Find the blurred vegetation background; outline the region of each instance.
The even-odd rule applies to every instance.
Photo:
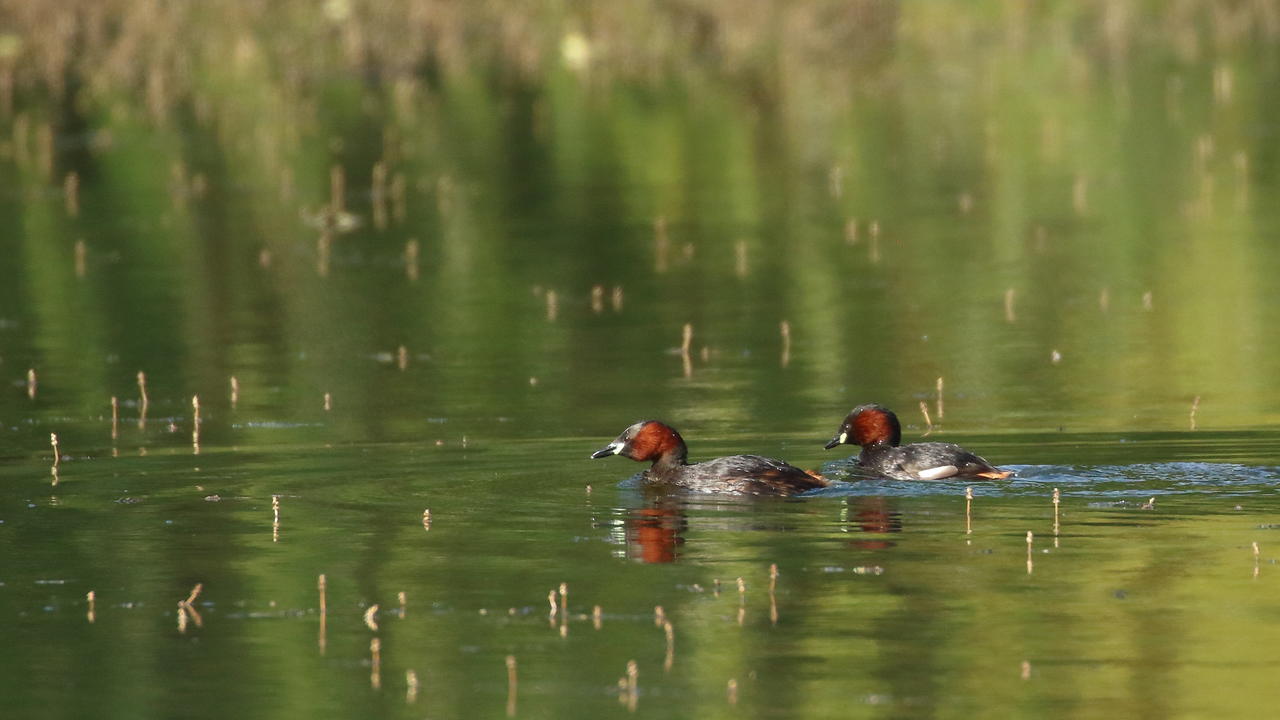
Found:
[[[1279,372],[1276,191],[1280,8],[1269,1],[900,3],[896,2],[475,2],[0,1],[0,241],[5,373],[17,380],[28,366],[62,375],[63,398],[89,411],[111,394],[129,397],[137,368],[179,407],[192,392],[222,395],[229,374],[251,385],[282,386],[298,408],[331,386],[337,396],[374,398],[359,425],[416,422],[404,392],[361,368],[402,345],[436,361],[408,399],[456,409],[491,391],[564,429],[607,424],[604,408],[653,404],[693,418],[753,419],[773,430],[803,414],[825,429],[853,401],[875,397],[908,409],[944,375],[958,398],[952,416],[986,427],[1183,427],[1192,399],[1203,394],[1202,422],[1245,427],[1280,421],[1272,379]],[[682,324],[692,322],[703,373],[689,383],[663,353],[679,344]],[[589,298],[626,292],[618,321],[594,321]],[[774,361],[783,320],[794,330],[794,360],[784,374]]]

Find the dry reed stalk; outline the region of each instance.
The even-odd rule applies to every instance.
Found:
[[[1196,414],[1197,416],[1198,407],[1200,403],[1201,396],[1198,395],[1194,397],[1190,410],[1189,418],[1190,428],[1193,431],[1197,429]]]
[[[370,677],[370,681],[371,687],[375,690],[379,690],[381,686],[381,643],[379,638],[375,637],[370,640],[370,660],[371,664]]]
[[[91,624],[95,622],[96,616],[95,610],[96,602],[96,595],[95,591],[91,590],[87,593],[86,597],[88,605],[87,614],[87,621]]]
[[[280,518],[280,504],[279,495],[273,494],[272,497],[273,521],[272,530],[273,542],[279,542]]]
[[[638,702],[638,666],[635,660],[629,660],[626,667],[627,709],[631,712],[635,712]]]
[[[87,262],[87,245],[83,239],[78,239],[74,245],[74,273],[77,278],[82,278],[86,276]]]
[[[400,345],[397,350],[397,367],[402,372],[406,370],[409,364],[410,358],[409,352],[405,345]]]
[[[332,407],[332,397],[330,392],[325,392],[323,396],[323,409],[327,412],[331,411]]]
[[[1027,531],[1026,538],[1027,552],[1026,559],[1027,573],[1030,574],[1033,572],[1033,560],[1032,556],[1033,550],[1033,531]]]
[[[926,425],[926,429],[924,435],[927,436],[933,432],[934,426],[929,413],[928,407],[925,401],[921,400],[919,403],[919,408],[922,413]]]
[[[138,423],[139,429],[145,429],[146,417],[149,404],[149,399],[146,386],[146,376],[143,371],[139,371],[136,377],[140,395],[140,413]]]
[[[422,517],[422,524],[425,531],[429,531],[431,527],[431,513],[430,509],[424,509]]]
[[[193,450],[194,454],[199,454],[200,450],[200,428],[201,424],[200,407],[198,395],[192,397],[193,416],[192,437]]]
[[[666,650],[664,658],[664,672],[669,672],[673,666],[674,660],[674,630],[671,621],[667,621],[662,624],[666,642]]]
[[[80,182],[78,173],[72,171],[67,173],[64,178],[63,187],[66,213],[71,217],[78,217],[80,207],[78,194]]]
[[[117,396],[112,396],[111,399],[112,423],[111,428],[111,438],[113,442],[118,439],[119,431],[119,404]]]
[[[693,327],[691,323],[684,323],[682,330],[682,336],[681,353],[684,377],[690,377],[692,374],[692,365],[690,352],[693,333]]]
[[[407,615],[407,595],[406,591],[399,591],[397,594],[397,599],[399,606],[399,615],[403,620]]]
[[[325,574],[319,574],[317,582],[317,586],[319,598],[319,615],[318,646],[321,656],[325,653],[327,642],[327,583]]]
[[[770,603],[770,619],[772,625],[776,625],[779,617],[775,592],[778,575],[777,565],[775,563],[770,565],[770,582],[768,591]]]
[[[1054,507],[1054,521],[1053,525],[1054,543],[1055,548],[1059,547],[1060,515],[1060,492],[1059,488],[1053,488],[1052,502]]]
[[[602,607],[599,605],[594,605],[592,612],[592,625],[595,630],[600,630],[602,627]]]
[[[967,486],[965,490],[966,506],[966,535],[972,534],[971,514],[971,510],[973,498],[973,491],[971,486]]]
[[[50,436],[51,445],[53,453],[53,465],[55,468],[59,466],[61,455],[57,433],[51,433]]]
[[[1031,676],[1032,664],[1028,661],[1025,660],[1021,662],[1020,671],[1020,679],[1025,680],[1029,680]]]
[[[1260,549],[1259,544],[1253,540],[1252,545],[1254,563],[1252,576],[1254,580],[1257,580],[1260,572]]]
[[[230,387],[230,403],[232,410],[237,407],[239,395],[239,389],[240,391],[238,380],[235,376],[231,376],[229,381]]]
[[[780,365],[784,368],[788,367],[790,361],[791,347],[791,328],[788,320],[782,320],[779,325],[782,342],[782,348],[780,360]]]
[[[416,672],[412,669],[407,669],[405,674],[406,684],[406,704],[412,704],[416,702],[417,697],[419,690],[419,681]]]
[[[517,662],[514,655],[507,655],[505,661],[507,670],[508,682],[508,693],[506,707],[506,715],[513,718],[516,714],[518,687],[517,666]]]
[[[936,380],[936,411],[940,424],[944,418],[944,380],[942,376],[939,376]]]
[[[38,384],[36,369],[32,368],[27,370],[27,378],[26,387],[28,398],[34,400],[37,394]]]

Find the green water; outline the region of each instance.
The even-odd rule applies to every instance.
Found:
[[[761,18],[707,2],[714,51],[685,41],[695,25],[659,6],[597,7],[588,19],[549,6],[492,19],[483,8],[438,20],[447,30],[498,21],[507,45],[415,47],[410,3],[324,7],[222,2],[137,16],[116,0],[68,21],[84,33],[61,54],[56,22],[1,10],[0,74],[16,67],[11,106],[0,115],[0,682],[6,717],[1143,717],[1262,717],[1276,704],[1280,425],[1280,260],[1275,87],[1280,64],[1266,16],[1204,2],[1190,15],[1066,4],[1035,12],[1017,5],[858,4],[855,23],[823,2]],[[848,448],[821,449],[852,405],[875,400],[899,410],[907,435],[962,443],[1018,476],[978,486],[967,508],[964,483],[849,482],[798,500],[651,496],[635,486],[636,463],[587,457],[639,418],[662,417],[684,433],[693,461],[741,451],[775,456],[849,481]],[[337,166],[352,232],[318,230]],[[572,59],[578,31],[595,43],[589,71]],[[564,604],[552,615],[547,595],[565,584]],[[136,374],[146,373],[145,418]]]

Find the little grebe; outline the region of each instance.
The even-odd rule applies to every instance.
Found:
[[[978,477],[992,479],[1002,479],[1011,476],[1012,472],[999,469],[975,454],[955,444],[935,442],[915,443],[901,446],[901,428],[897,417],[892,411],[876,403],[869,403],[854,408],[844,421],[835,437],[825,445],[828,450],[842,444],[860,445],[862,449],[858,457],[858,465],[886,477],[903,480],[936,480],[954,477]]]
[[[688,464],[686,444],[676,430],[661,422],[648,419],[632,425],[607,446],[592,454],[595,459],[617,455],[653,464],[643,475],[645,482],[653,485],[687,489],[699,492],[762,495],[791,495],[828,486],[829,482],[818,474],[803,470],[779,460],[753,455],[735,455],[693,464]]]

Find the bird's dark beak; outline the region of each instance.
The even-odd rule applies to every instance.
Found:
[[[843,432],[839,433],[828,442],[825,444],[824,448],[829,450],[845,442],[847,438],[847,433]]]
[[[598,459],[611,456],[617,454],[618,450],[620,449],[617,443],[615,442],[595,452],[591,455],[591,459]]]

